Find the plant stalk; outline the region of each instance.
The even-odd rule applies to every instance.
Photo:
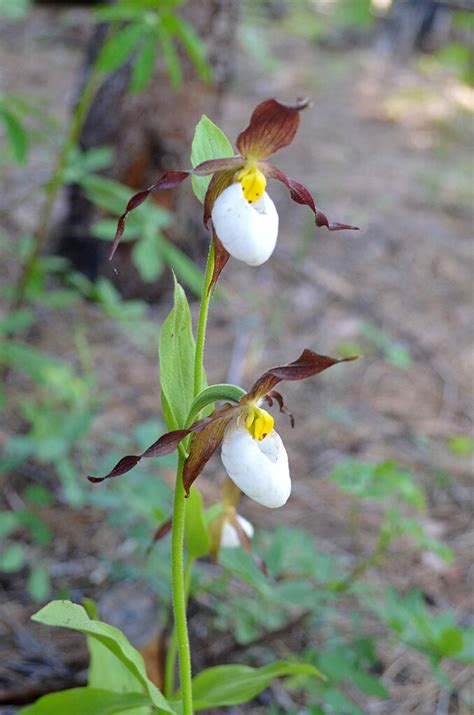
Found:
[[[186,614],[186,594],[184,570],[184,553],[185,495],[182,477],[184,462],[183,454],[179,454],[174,500],[171,551],[173,612],[180,672],[180,685],[183,715],[193,715],[191,671],[191,657]],[[171,668],[171,674],[171,682],[173,668]]]
[[[179,455],[174,501],[172,535],[172,583],[174,627],[170,642],[170,651],[167,656],[165,682],[167,697],[173,689],[173,678],[175,655],[177,649],[179,659],[180,685],[183,715],[193,715],[192,690],[191,657],[186,615],[191,569],[191,561],[187,565],[185,574],[184,561],[185,493],[182,478],[185,458],[182,451]],[[194,369],[194,398],[198,395],[203,386],[202,374],[206,327],[211,293],[210,288],[214,267],[214,247],[211,243],[208,255],[200,306],[197,330]]]
[[[214,269],[214,263],[215,251],[213,242],[211,243],[208,254],[206,267],[197,328],[194,373],[194,398],[198,395],[202,388],[202,378],[206,328],[210,300],[212,292],[210,286]]]
[[[174,692],[174,672],[177,653],[177,641],[176,628],[173,628],[168,645],[166,656],[164,680],[164,694],[167,699],[171,698]],[[193,561],[188,559],[184,572],[185,598],[187,603],[189,595],[191,570]]]

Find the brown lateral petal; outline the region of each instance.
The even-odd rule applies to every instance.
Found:
[[[274,99],[268,99],[257,106],[252,114],[249,125],[238,137],[236,143],[237,149],[243,157],[256,160],[264,159],[291,143],[296,133],[299,123],[299,112],[308,106],[309,102],[305,99],[297,100],[296,104],[292,106],[283,104]]]
[[[217,172],[229,171],[235,173],[243,164],[242,157],[238,156],[230,157],[219,159],[213,159],[205,161],[198,165],[189,172],[190,173],[197,176],[207,176],[211,174],[215,174]]]
[[[269,574],[268,569],[264,561],[253,551],[251,539],[250,539],[238,520],[237,514],[234,510],[234,513],[228,516],[228,521],[235,529],[237,533],[240,544],[243,550],[247,552],[252,558],[257,567],[264,576],[268,577]]]
[[[212,277],[209,286],[208,293],[210,293],[214,288],[222,271],[230,258],[230,255],[224,247],[218,237],[213,227],[212,230],[212,239],[214,246],[214,267]]]
[[[241,546],[247,553],[252,554],[252,549],[251,540],[239,522],[237,514],[234,509],[233,512],[229,513],[227,519],[229,523],[233,526],[237,533],[238,538]]]
[[[313,212],[315,216],[315,222],[318,227],[326,227],[329,231],[350,230],[361,230],[357,227],[352,225],[336,222],[331,223],[325,214],[318,209],[311,194],[304,185],[288,177],[277,167],[271,164],[265,163],[260,166],[265,174],[282,182],[289,189],[291,198],[299,204],[308,206]]]
[[[102,477],[98,477],[88,476],[88,480],[93,483],[100,483],[107,479],[120,476],[131,470],[141,459],[146,458],[164,456],[174,451],[182,440],[195,429],[196,425],[193,425],[190,429],[180,430],[176,430],[165,434],[161,437],[140,455],[128,455],[119,460],[119,461],[109,473]]]
[[[213,176],[207,189],[204,201],[204,224],[207,226],[211,217],[212,209],[217,198],[221,193],[233,183],[236,170],[243,164],[241,158],[239,161],[239,167],[231,170],[220,171]]]
[[[146,189],[134,194],[129,201],[125,211],[119,218],[109,260],[112,260],[124,231],[126,218],[129,212],[135,209],[143,203],[149,196],[152,192],[160,190],[170,189],[175,187],[182,183],[189,175],[193,174],[197,176],[205,176],[228,169],[235,171],[242,165],[242,159],[239,157],[228,157],[230,158],[214,159],[203,162],[193,169],[189,171],[169,171],[162,175],[159,179]]]
[[[298,381],[315,375],[338,363],[355,360],[357,356],[338,359],[318,354],[306,348],[299,357],[294,361],[285,365],[272,368],[264,373],[254,384],[249,393],[241,399],[241,403],[245,404],[254,400],[262,398],[270,393],[275,385],[282,381]]]
[[[163,538],[171,531],[172,525],[172,517],[170,517],[154,532],[153,537],[151,542],[147,548],[146,552],[147,556],[151,551],[152,548],[155,543]]]
[[[124,231],[126,218],[128,214],[142,204],[153,191],[169,189],[179,185],[190,175],[190,171],[171,171],[165,173],[159,180],[146,189],[139,192],[133,195],[127,204],[125,212],[119,218],[115,235],[109,259],[112,260],[120,241]]]
[[[191,486],[213,454],[222,442],[225,429],[229,423],[241,409],[239,406],[226,405],[218,411],[214,412],[212,416],[200,421],[205,423],[199,430],[194,432],[190,447],[189,454],[184,466],[183,475],[183,484],[187,496]]]
[[[295,423],[293,414],[286,408],[283,397],[280,392],[275,391],[271,391],[265,395],[264,399],[271,407],[273,404],[273,399],[278,403],[280,412],[287,415],[289,417],[291,426],[293,429]]]

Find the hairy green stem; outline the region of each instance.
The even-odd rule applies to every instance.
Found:
[[[195,362],[194,367],[194,398],[198,395],[202,388],[203,361],[206,329],[209,305],[212,292],[210,286],[214,269],[214,263],[215,253],[214,244],[211,242],[208,255],[200,306],[196,338]]]
[[[176,629],[173,627],[168,646],[166,656],[164,680],[164,696],[169,699],[174,694],[174,673],[177,651],[177,640]],[[191,571],[193,560],[188,560],[185,567],[184,574],[185,595],[186,603],[188,599],[190,586]]]
[[[180,670],[180,685],[183,715],[192,715],[193,711],[192,696],[191,667],[191,658],[186,615],[186,594],[184,570],[184,553],[185,495],[182,477],[184,462],[184,457],[180,453],[178,465],[174,500],[171,551],[172,595],[173,601],[174,625],[176,636]]]
[[[193,715],[192,692],[191,656],[186,616],[187,602],[191,572],[191,562],[184,573],[184,554],[185,494],[182,478],[185,459],[183,452],[179,452],[179,457],[174,501],[172,535],[172,584],[174,623],[174,631],[171,636],[170,651],[167,656],[165,676],[165,685],[167,694],[173,691],[173,678],[175,655],[177,649],[179,660],[180,684],[183,715]],[[211,292],[210,288],[214,267],[214,247],[212,242],[209,251],[203,285],[197,329],[194,369],[194,399],[202,389],[203,362],[206,328]]]

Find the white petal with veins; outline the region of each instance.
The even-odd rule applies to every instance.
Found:
[[[268,194],[264,192],[261,198],[257,201],[250,203],[244,198],[241,184],[237,181],[223,191],[216,200],[211,214],[214,227],[219,238],[226,250],[234,257],[252,266],[257,266],[266,262],[273,252],[277,240],[279,220],[275,206]]]
[[[222,445],[221,457],[228,474],[234,482],[247,496],[261,504],[270,508],[275,508],[283,506],[290,496],[291,486],[287,453],[279,434],[274,430],[262,441],[254,440],[244,425],[231,424],[226,430]]]
[[[220,543],[221,547],[234,548],[241,546],[241,544],[237,530],[230,522],[226,520],[223,525],[221,535],[221,541]],[[254,530],[253,525],[245,518],[237,514],[237,520],[242,529],[249,539],[253,538]]]

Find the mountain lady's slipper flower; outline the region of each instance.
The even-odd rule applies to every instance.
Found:
[[[273,389],[281,381],[298,381],[317,374],[338,363],[356,359],[352,357],[337,359],[317,354],[306,348],[297,360],[285,365],[272,368],[263,374],[237,404],[226,403],[209,416],[199,420],[188,428],[170,432],[162,436],[141,455],[130,455],[122,458],[105,477],[88,477],[94,483],[101,482],[106,479],[119,476],[129,471],[143,458],[165,455],[173,451],[186,436],[192,435],[187,458],[184,464],[183,483],[187,495],[191,486],[217,448],[222,445],[221,458],[227,473],[237,487],[250,498],[265,506],[272,508],[283,506],[289,498],[291,487],[287,452],[279,435],[274,429],[274,419],[262,406],[263,402],[270,406],[276,401],[281,411],[289,415],[293,426],[294,422],[291,414],[286,410],[282,395]]]
[[[238,153],[235,157],[208,160],[189,171],[169,171],[148,188],[132,196],[123,215],[119,219],[110,259],[114,255],[123,232],[127,215],[145,201],[152,192],[175,187],[181,183],[189,176],[212,176],[204,201],[204,222],[207,227],[212,218],[212,239],[215,245],[216,255],[212,286],[231,255],[251,265],[257,266],[268,260],[275,247],[278,231],[278,215],[274,204],[266,191],[267,178],[274,178],[281,182],[289,189],[291,198],[296,202],[308,206],[314,213],[316,225],[334,231],[346,229],[359,230],[355,226],[336,222],[332,223],[315,205],[312,195],[302,184],[288,177],[278,168],[266,160],[275,152],[291,143],[299,126],[299,113],[308,106],[308,100],[300,100],[293,106],[283,104],[274,99],[268,99],[259,104],[252,114],[248,127],[237,136],[236,145]]]
[[[232,519],[228,518],[224,519],[220,537],[220,547],[227,548],[237,548],[242,546],[242,540],[251,540],[254,534],[254,527],[249,521],[237,513],[236,513]]]

